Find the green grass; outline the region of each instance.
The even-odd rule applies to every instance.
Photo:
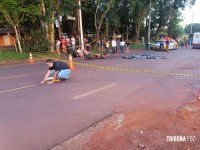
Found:
[[[92,49],[91,52],[93,54],[99,53],[100,54],[105,54],[105,49],[101,50]]]
[[[29,53],[19,53],[14,50],[1,50],[0,53],[0,61],[13,60],[25,60],[29,58]]]
[[[29,52],[25,52],[21,53],[17,52],[14,50],[0,50],[0,62],[4,62],[9,61],[7,62],[14,61],[12,62],[21,61],[27,61],[29,58],[30,53]],[[33,58],[36,59],[43,59],[48,57],[51,58],[57,55],[58,54],[47,52],[34,52],[36,53],[32,53]]]
[[[145,44],[142,45],[139,41],[139,43],[134,43],[136,44],[131,43],[131,50],[134,49],[132,50],[139,49],[145,49]]]

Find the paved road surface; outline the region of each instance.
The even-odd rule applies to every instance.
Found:
[[[76,70],[71,73],[71,77],[67,82],[48,85],[38,85],[46,72],[47,66],[41,63],[31,64],[33,65],[26,64],[0,67],[0,145],[0,150],[45,150],[54,146],[58,143],[64,141],[98,121],[114,112],[133,111],[142,111],[145,109],[162,109],[175,108],[195,97],[193,90],[199,90],[200,86],[199,82],[200,78],[172,76],[159,74],[152,74],[101,69],[76,65]],[[122,59],[122,54],[111,55],[106,60],[86,60],[82,58],[74,59],[74,61],[105,66],[145,70],[160,72],[167,72],[200,75],[200,61],[199,57],[200,49],[180,49],[178,50],[169,52],[141,51],[134,52],[134,54],[150,54],[158,56],[164,56],[168,59],[149,60],[143,59],[130,60]]]

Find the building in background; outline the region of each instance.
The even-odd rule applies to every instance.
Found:
[[[15,47],[15,33],[13,28],[0,28],[0,49],[6,48]]]

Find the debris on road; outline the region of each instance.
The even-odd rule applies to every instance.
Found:
[[[162,56],[156,56],[143,54],[141,55],[130,55],[124,56],[121,58],[128,59],[168,59],[166,57]]]

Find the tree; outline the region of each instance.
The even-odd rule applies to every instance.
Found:
[[[195,4],[195,0],[159,0],[152,6],[154,6],[153,13],[155,15],[154,19],[156,20],[151,20],[157,23],[156,36],[155,34],[156,39],[158,39],[161,31],[163,29],[170,26],[172,23],[174,17],[174,13],[175,15],[179,9],[184,9],[186,5],[190,5],[191,6]]]
[[[38,9],[37,7],[38,1],[31,2],[33,1],[29,0],[5,0],[0,2],[0,11],[3,16],[4,16],[7,21],[14,29],[16,36],[16,42],[18,46],[18,49],[21,53],[22,51],[22,50],[20,42],[19,31],[17,29],[19,26],[20,22],[21,22],[25,19],[23,18],[31,14],[38,14]]]
[[[55,15],[55,19],[57,20],[58,29],[59,33],[59,37],[61,37],[63,29],[61,28],[65,26],[64,25],[63,23],[66,23],[67,19],[68,21],[68,16],[76,16],[76,10],[78,6],[77,7],[77,2],[73,0],[54,0]]]
[[[185,33],[189,35],[191,32],[191,25],[192,27],[192,33],[196,32],[200,32],[200,23],[191,23],[193,24],[189,24],[185,26],[184,31]]]
[[[110,8],[113,1],[114,0],[109,0],[109,1],[107,4],[106,2],[102,0],[100,0],[96,1],[97,5],[96,3],[95,19],[94,18],[95,22],[96,36],[96,43],[99,39],[99,34],[102,24],[103,21],[106,16],[107,13]]]
[[[141,27],[142,22],[149,11],[149,9],[150,1],[148,0],[142,0],[144,1],[137,0],[133,5],[135,6],[133,10],[134,17],[135,29],[134,41],[137,41],[135,40],[139,39]]]

